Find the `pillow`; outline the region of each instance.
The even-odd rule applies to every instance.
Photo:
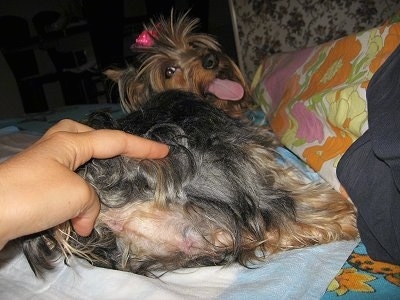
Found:
[[[368,129],[367,114],[366,91],[371,77],[400,43],[400,22],[394,23],[387,22],[378,27],[317,46],[287,53],[282,53],[267,57],[263,60],[256,73],[251,87],[257,101],[266,114],[272,129],[284,145],[303,160],[337,190],[343,192],[336,175],[336,166],[341,157],[351,144]]]

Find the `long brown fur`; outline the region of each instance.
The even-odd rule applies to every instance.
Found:
[[[237,119],[231,118],[192,93],[171,90],[156,95],[140,109],[119,120],[113,120],[109,116],[99,113],[91,116],[86,124],[96,128],[118,129],[170,144],[171,150],[167,158],[159,160],[137,160],[124,157],[91,161],[78,170],[79,174],[94,187],[101,201],[101,211],[92,234],[88,237],[79,237],[68,223],[30,237],[24,241],[24,252],[37,274],[52,267],[52,261],[62,254],[68,259],[73,255],[83,258],[98,266],[133,272],[149,276],[183,267],[192,267],[229,264],[235,262],[248,266],[262,255],[336,241],[354,239],[357,235],[354,205],[323,182],[305,182],[297,170],[284,163],[277,149],[275,139],[269,131],[259,130]]]
[[[91,236],[84,238],[77,235],[69,222],[24,240],[24,251],[36,273],[52,268],[52,260],[60,253],[68,258],[75,254],[99,266],[133,272],[149,276],[178,268],[228,264],[234,261],[246,266],[259,258],[260,251],[263,255],[341,240],[350,240],[358,236],[355,206],[324,182],[306,183],[296,170],[283,163],[277,148],[279,144],[273,134],[265,128],[255,128],[242,120],[244,111],[251,106],[251,100],[242,75],[236,65],[220,49],[216,41],[209,36],[192,32],[198,22],[184,16],[168,20],[162,18],[146,29],[156,30],[153,46],[141,48],[143,61],[139,68],[129,67],[123,70],[108,70],[107,75],[118,83],[122,104],[129,115],[119,120],[112,120],[109,116],[93,115],[86,123],[92,127],[118,129],[171,144],[171,153],[163,160],[136,160],[120,157],[107,160],[93,160],[77,171],[96,189],[101,201],[101,211]],[[243,98],[235,101],[219,99],[207,92],[207,87],[218,75],[240,83],[243,88]],[[205,57],[219,63],[212,68],[204,68]],[[172,65],[175,69],[173,76],[164,76]]]

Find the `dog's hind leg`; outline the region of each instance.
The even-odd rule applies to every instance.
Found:
[[[356,226],[356,209],[352,203],[326,184],[312,184],[310,185],[300,186],[296,191],[291,193],[291,197],[294,199],[295,211],[294,218],[287,218],[276,228],[267,231],[266,238],[265,248],[270,253],[313,245],[327,243],[342,240],[350,240],[355,238],[359,235]]]

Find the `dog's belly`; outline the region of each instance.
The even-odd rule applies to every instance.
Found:
[[[200,227],[204,228],[204,224],[194,224],[192,220],[183,211],[181,205],[176,205],[172,208],[159,207],[153,202],[144,202],[139,204],[137,203],[120,208],[113,208],[102,211],[99,217],[98,223],[103,223],[109,227],[114,233],[128,245],[132,254],[137,256],[160,257],[166,257],[180,253],[190,256],[194,256],[205,255],[211,252],[215,246],[222,247],[227,247],[227,235],[220,231],[214,232],[199,232]]]

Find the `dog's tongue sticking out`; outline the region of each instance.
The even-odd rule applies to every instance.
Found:
[[[225,100],[229,100],[236,101],[242,99],[244,94],[244,90],[241,84],[238,83],[230,80],[225,80],[217,78],[209,85],[207,91],[213,94],[220,99]]]

